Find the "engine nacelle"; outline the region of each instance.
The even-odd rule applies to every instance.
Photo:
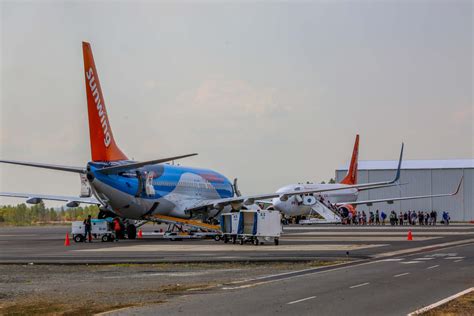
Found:
[[[356,209],[351,205],[350,204],[346,204],[341,206],[340,207],[339,205],[338,210],[342,217],[348,217],[349,213],[353,213],[352,214],[354,217],[357,213]]]
[[[28,199],[27,198],[26,203],[31,204],[38,204],[42,202],[42,199],[41,198],[33,197]]]
[[[309,196],[304,196],[303,199],[303,204],[307,206],[313,206],[317,201],[315,197],[311,195],[307,195]]]

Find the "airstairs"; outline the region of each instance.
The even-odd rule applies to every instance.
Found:
[[[342,222],[342,218],[338,215],[336,211],[331,208],[333,207],[328,206],[322,202],[318,201],[316,201],[316,203],[312,206],[311,213],[314,212],[318,214],[325,219],[315,220],[319,223],[328,223],[326,224],[335,223],[339,224]]]

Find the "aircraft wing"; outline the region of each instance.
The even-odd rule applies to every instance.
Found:
[[[453,196],[458,194],[463,180],[463,177],[461,177],[460,181],[455,191],[451,193],[441,194],[431,195],[427,195],[413,196],[403,197],[387,198],[370,200],[351,202],[339,202],[335,205],[346,205],[344,204],[359,205],[366,204],[367,206],[371,206],[372,204],[385,202],[389,204],[393,204],[394,201],[417,199],[427,198],[440,197]]]
[[[9,197],[25,198],[27,203],[31,204],[35,204],[39,203],[43,200],[60,201],[67,202],[67,206],[72,207],[76,207],[80,204],[94,204],[99,205],[101,204],[98,200],[93,197],[88,197],[66,196],[46,195],[40,194],[20,193],[4,192],[0,192],[0,196]]]
[[[86,173],[86,169],[82,167],[75,167],[59,165],[49,164],[31,162],[27,162],[11,160],[0,160],[0,163],[4,163],[11,164],[27,166],[34,167],[49,169],[63,171],[78,173]]]

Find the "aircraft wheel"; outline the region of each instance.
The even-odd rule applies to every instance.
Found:
[[[74,241],[77,242],[83,242],[85,239],[83,235],[79,234],[77,236],[76,234],[73,238]]]

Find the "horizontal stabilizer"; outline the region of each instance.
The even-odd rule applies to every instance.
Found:
[[[11,164],[27,166],[40,168],[56,170],[69,172],[80,173],[86,173],[86,169],[82,167],[75,167],[59,165],[47,164],[42,163],[26,162],[10,160],[0,160],[0,163],[4,163]]]
[[[172,157],[153,160],[133,163],[115,166],[103,168],[98,171],[104,174],[114,174],[120,172],[126,171],[127,170],[136,169],[144,166],[157,164],[167,162],[184,158],[192,156],[199,155],[196,153],[191,154]]]

